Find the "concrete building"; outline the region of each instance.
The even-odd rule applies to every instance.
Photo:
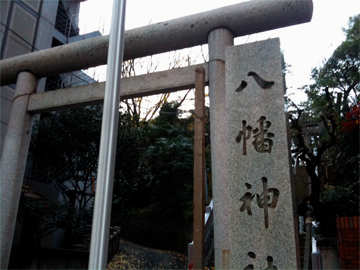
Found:
[[[98,31],[80,35],[78,26],[79,18],[80,5],[83,0],[0,0],[1,21],[0,28],[0,59],[4,59],[73,42],[102,35]],[[38,85],[37,92],[49,91],[63,88],[96,82],[82,71],[77,71],[70,73],[63,74],[41,79]],[[36,193],[36,198],[46,198],[54,201],[58,200],[62,200],[62,195],[53,187],[36,181],[36,179],[32,179],[28,169],[25,175],[23,188],[30,198]],[[2,152],[3,145],[9,119],[10,109],[14,95],[15,85],[0,87],[1,95],[1,100],[0,153]],[[63,232],[60,231],[45,238],[42,242],[43,246],[57,248],[61,243]],[[17,222],[13,243],[16,245],[21,244],[22,227],[26,228],[32,226],[23,226]],[[29,163],[27,167],[32,167]]]
[[[0,59],[4,59],[69,43],[101,35],[99,31],[80,36],[78,27],[79,17],[80,3],[87,0],[5,0],[0,2],[0,9],[1,13],[0,20]],[[37,92],[45,91],[94,82],[94,80],[81,71],[78,71],[42,79],[39,83]],[[1,152],[6,132],[11,104],[14,94],[15,85],[1,87],[1,117],[0,152]]]

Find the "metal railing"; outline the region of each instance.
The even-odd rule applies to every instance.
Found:
[[[58,10],[55,23],[55,29],[57,30],[67,38],[78,35],[79,33],[78,22],[79,24],[79,14],[72,14],[69,12],[67,12],[64,6],[62,1],[60,1],[58,6]]]
[[[214,239],[213,241],[214,233],[213,212],[213,201],[212,199],[210,203],[205,209],[205,243],[204,247],[205,253],[205,268],[209,263],[214,250]],[[189,269],[192,269],[193,261],[193,242],[188,244],[188,265]]]

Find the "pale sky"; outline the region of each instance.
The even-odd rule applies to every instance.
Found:
[[[322,64],[323,60],[329,58],[338,45],[339,46],[344,39],[342,28],[346,28],[349,17],[360,13],[360,0],[313,0],[314,10],[311,22],[303,24],[251,35],[250,37],[240,37],[235,39],[235,45],[279,37],[281,44],[281,48],[284,52],[285,60],[291,67],[292,74],[286,76],[286,82],[288,89],[288,94],[294,93],[291,98],[297,100],[303,100],[305,95],[295,90],[305,84],[309,84],[311,69]],[[182,17],[188,15],[242,2],[242,0],[183,0],[179,1],[171,0],[128,0],[126,10],[126,19],[125,28],[130,29],[150,24]],[[85,19],[81,14],[80,23],[85,25],[85,32],[90,32],[96,30],[100,30],[105,34],[109,34],[112,0],[89,0],[82,3],[81,12],[87,15]],[[84,27],[80,25],[80,29]]]

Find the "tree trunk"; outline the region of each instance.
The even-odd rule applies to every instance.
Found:
[[[310,178],[311,184],[311,193],[309,197],[310,201],[310,205],[312,206],[316,216],[319,216],[321,209],[320,197],[321,189],[321,181],[319,177],[316,173],[316,168],[317,167],[312,164],[307,164],[306,166],[306,170]]]

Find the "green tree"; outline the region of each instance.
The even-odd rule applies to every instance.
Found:
[[[181,104],[176,103],[165,103],[160,109],[160,115],[151,122],[144,122],[141,126],[135,125],[131,114],[125,114],[119,113],[119,126],[114,181],[114,195],[113,200],[112,223],[116,225],[124,217],[135,222],[141,220],[144,225],[150,221],[149,226],[163,227],[172,230],[182,230],[186,227],[191,228],[192,214],[193,148],[192,119],[179,119],[178,114],[178,108]],[[63,246],[71,247],[81,234],[80,230],[90,219],[84,220],[82,212],[86,213],[92,202],[94,195],[92,188],[96,179],[100,137],[102,110],[100,106],[77,109],[71,109],[44,115],[37,125],[31,142],[30,153],[30,159],[33,165],[33,180],[38,181],[55,186],[63,195],[65,202],[59,202],[59,207],[64,204],[66,212],[58,211],[59,216],[55,215],[53,210],[40,218],[48,233],[60,227],[65,228],[66,234]],[[34,215],[44,209],[43,205],[49,202],[41,201],[27,204],[34,210]],[[57,205],[53,202],[52,209]]]
[[[332,102],[333,107],[339,117],[344,117],[346,113],[350,111],[350,107],[357,104],[359,101],[359,93],[360,89],[359,82],[360,79],[359,74],[360,63],[359,52],[360,30],[360,14],[349,18],[348,29],[343,29],[346,39],[334,52],[332,55],[321,67],[315,68],[312,71],[311,77],[314,83],[304,88],[308,96],[308,100],[306,104],[308,109],[308,117],[316,117],[325,107],[327,103]]]
[[[116,225],[119,220],[125,214],[142,202],[144,195],[146,184],[151,177],[150,170],[146,160],[146,149],[148,145],[148,139],[144,130],[144,122],[140,128],[134,124],[131,114],[120,114],[118,136],[115,165],[113,200],[112,214],[112,223]]]
[[[85,226],[91,222],[91,215],[89,211],[95,195],[94,190],[96,178],[99,150],[102,110],[100,106],[82,108],[69,109],[47,114],[43,114],[41,119],[35,126],[35,130],[30,144],[29,155],[29,160],[32,164],[32,180],[44,183],[54,187],[61,193],[63,199],[58,202],[46,202],[52,208],[63,209],[56,215],[52,212],[47,211],[41,219],[44,228],[50,228],[47,233],[54,231],[58,228],[65,228],[65,235],[62,246],[65,247],[72,247],[77,241],[81,241],[81,237],[85,230]],[[44,202],[40,201],[32,204],[35,206],[41,206]],[[59,222],[59,220],[65,221],[67,222]]]
[[[26,235],[25,240],[21,239],[21,244],[30,246],[32,245],[41,247],[41,240],[46,236],[60,229],[64,229],[71,228],[71,235],[74,239],[74,242],[81,241],[83,230],[83,221],[87,220],[92,216],[89,210],[83,210],[60,201],[53,201],[46,199],[41,199],[28,197],[23,192],[21,195],[17,219],[19,223],[29,227],[29,222],[33,225],[28,228],[24,228],[28,235]]]
[[[82,209],[88,208],[91,201],[94,195],[91,188],[96,178],[99,149],[101,124],[102,110],[99,106],[90,107],[64,110],[54,113],[43,115],[41,120],[35,127],[36,130],[32,139],[30,147],[29,156],[33,166],[32,178],[37,181],[52,185],[58,189],[62,194],[67,203]]]
[[[130,158],[128,153],[117,160],[116,175],[120,178],[116,180],[119,188],[114,188],[113,223],[120,221],[129,224],[141,224],[146,227],[178,231],[191,228],[192,220],[192,193],[193,171],[193,141],[191,128],[186,128],[187,119],[179,119],[178,114],[179,103],[166,103],[161,107],[159,116],[151,122],[144,123],[140,128],[133,127],[128,129],[130,136],[126,136],[122,127],[123,136],[137,138],[133,140],[121,140],[118,150],[123,153],[131,148],[126,144],[130,143],[136,165],[128,167],[122,159],[127,156]]]
[[[303,87],[309,99],[298,106],[294,105],[295,109],[290,115],[292,139],[293,145],[292,151],[294,155],[298,157],[305,163],[308,175],[310,176],[312,189],[310,197],[315,208],[318,209],[321,190],[321,179],[316,173],[316,169],[319,165],[324,164],[338,170],[341,166],[345,164],[351,159],[354,164],[359,164],[359,155],[354,153],[351,149],[358,149],[359,143],[359,130],[354,130],[353,135],[345,134],[341,129],[341,123],[350,111],[351,107],[356,105],[359,101],[359,69],[360,65],[359,54],[360,30],[360,14],[349,19],[349,28],[343,30],[346,38],[327,61],[321,66],[312,70],[312,78],[315,83]],[[356,182],[359,176],[359,166],[357,165],[354,173],[342,175],[340,179],[336,179],[337,183]],[[302,129],[309,123],[318,123],[318,132],[312,135],[308,135],[306,130]]]

